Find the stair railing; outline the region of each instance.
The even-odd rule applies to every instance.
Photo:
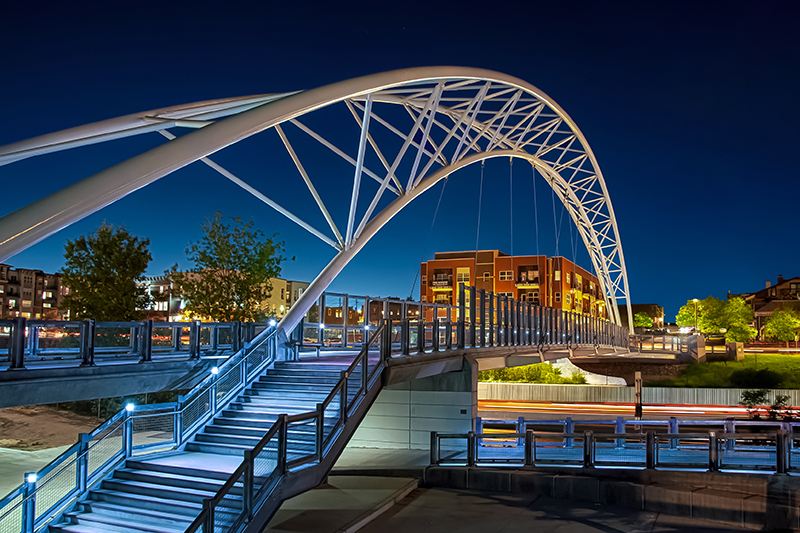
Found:
[[[279,415],[277,420],[254,448],[245,452],[243,461],[226,482],[212,498],[204,500],[203,509],[185,532],[192,533],[201,530],[205,533],[212,533],[221,531],[236,532],[258,512],[274,512],[280,504],[280,498],[273,496],[283,477],[293,469],[309,464],[321,462],[327,455],[332,444],[342,432],[351,415],[367,397],[367,393],[380,385],[378,378],[391,353],[391,321],[382,320],[377,331],[364,346],[323,402],[319,403],[315,411],[293,415]],[[304,428],[306,435],[309,428],[313,428],[315,437],[313,452],[290,450],[290,443]],[[273,507],[269,510],[265,509],[266,504]]]
[[[276,329],[272,328],[262,333],[250,346],[229,358],[220,366],[217,374],[212,374],[196,386],[185,397],[179,397],[177,402],[126,407],[88,434],[81,434],[78,442],[38,472],[26,474],[24,483],[0,500],[0,533],[34,533],[44,527],[83,494],[101,480],[122,461],[134,454],[150,451],[174,449],[190,438],[203,424],[222,409],[254,378],[273,361],[277,347]]]

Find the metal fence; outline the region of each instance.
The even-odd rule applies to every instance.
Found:
[[[251,381],[257,377],[274,358],[277,349],[275,328],[263,332],[248,349],[240,351],[212,370],[211,374],[188,393],[173,403],[135,406],[131,404],[90,433],[80,435],[78,442],[40,471],[27,474],[22,485],[0,500],[0,533],[32,533],[42,528],[82,494],[98,482],[121,462],[132,455],[176,448],[193,436],[204,424],[224,408]]]
[[[513,465],[518,466],[575,466],[585,468],[605,467],[674,470],[701,470],[713,472],[728,470],[783,474],[800,471],[800,450],[796,452],[794,446],[797,437],[781,429],[775,432],[759,433],[698,432],[694,433],[658,433],[652,429],[638,434],[624,433],[596,433],[590,430],[579,433],[547,433],[528,429],[523,432],[447,434],[431,432],[430,461],[432,465],[473,466]],[[451,443],[455,441],[459,443],[455,448]]]
[[[228,323],[176,322],[155,322],[151,320],[134,322],[60,321],[28,320],[22,316],[14,320],[0,320],[0,356],[7,355],[10,369],[25,369],[25,362],[39,361],[76,360],[80,366],[91,366],[104,359],[133,358],[143,362],[157,361],[160,356],[168,355],[172,358],[185,354],[190,358],[199,358],[203,352],[225,350],[238,351],[258,334],[267,328],[268,324],[232,322]]]

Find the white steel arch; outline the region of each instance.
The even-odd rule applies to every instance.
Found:
[[[510,157],[528,160],[547,180],[572,217],[588,251],[602,289],[611,320],[619,323],[618,299],[626,300],[629,323],[632,323],[627,276],[615,215],[602,174],[586,139],[569,116],[541,90],[517,78],[488,70],[454,67],[420,67],[365,76],[306,91],[201,102],[126,116],[0,147],[0,166],[36,155],[137,134],[158,131],[171,141],[54,193],[0,219],[0,262],[126,195],[194,161],[202,161],[333,247],[337,253],[280,323],[283,331],[291,330],[340,271],[388,220],[438,181],[469,164],[492,157]],[[275,130],[331,231],[321,231],[208,157],[217,151],[267,129]],[[352,165],[351,198],[346,224],[340,230],[285,131],[287,127],[303,133]],[[356,124],[358,133],[349,152],[304,123],[304,116],[335,105],[345,105]],[[178,126],[198,129],[178,138],[167,130]],[[359,196],[372,195],[368,206],[359,213]],[[362,182],[378,182],[377,192]],[[404,111],[405,120],[396,117],[398,108]]]

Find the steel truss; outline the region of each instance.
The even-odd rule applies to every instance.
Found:
[[[422,193],[464,166],[497,156],[526,160],[544,177],[564,205],[580,233],[598,277],[610,318],[619,325],[618,299],[626,301],[629,325],[632,321],[627,274],[615,216],[602,173],[583,134],[568,115],[545,93],[522,80],[492,71],[454,67],[421,67],[365,76],[306,91],[201,102],[126,116],[0,147],[0,166],[36,155],[148,132],[159,132],[171,141],[54,193],[0,219],[0,262],[143,186],[199,159],[335,249],[336,254],[280,323],[283,331],[291,331],[341,270],[392,217]],[[208,157],[216,151],[268,129],[274,129],[329,227],[323,232]],[[337,225],[285,131],[290,128],[315,140],[320,149],[332,152],[353,167],[348,218]],[[335,143],[308,125],[306,116],[332,106],[344,106],[355,123],[352,142],[346,142],[347,129],[341,126]],[[197,128],[177,138],[167,130],[178,127]],[[368,206],[359,213],[360,196],[371,198]],[[330,176],[345,185],[346,176]]]

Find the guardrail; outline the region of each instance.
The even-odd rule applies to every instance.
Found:
[[[628,330],[604,319],[574,312],[544,307],[459,283],[458,294],[458,305],[419,302],[335,293],[324,293],[306,314],[302,329],[303,343],[342,348],[359,345],[366,341],[381,320],[391,320],[394,324],[392,331],[392,341],[399,344],[402,338],[418,349],[432,349],[436,346],[465,348],[518,345],[536,345],[544,347],[551,345],[603,345],[628,349],[630,345]]]
[[[241,390],[273,361],[277,347],[275,328],[271,327],[260,334],[249,348],[242,350],[211,371],[210,375],[185,395],[171,403],[137,406],[131,404],[88,434],[81,434],[78,442],[40,471],[27,474],[22,485],[0,500],[0,531],[33,533],[44,527],[77,498],[98,482],[122,461],[135,454],[176,448],[193,436],[202,426],[204,422],[212,418],[234,399]]]
[[[657,433],[652,430],[637,434],[627,433],[596,433],[589,431],[578,433],[538,433],[530,429],[524,432],[512,432],[451,434],[431,432],[430,461],[432,465],[468,466],[511,465],[536,466],[576,466],[584,468],[607,467],[619,467],[649,469],[696,469],[718,472],[722,470],[745,470],[764,473],[784,474],[800,470],[800,458],[794,448],[794,441],[800,438],[783,430],[767,433],[721,433],[712,431],[705,433]]]
[[[199,359],[203,351],[231,350],[238,351],[259,332],[266,328],[268,324],[232,322],[228,323],[176,322],[155,322],[151,320],[136,322],[98,322],[94,320],[76,321],[58,321],[28,320],[22,316],[12,320],[0,320],[0,333],[5,329],[6,335],[0,335],[0,355],[7,354],[10,369],[21,370],[26,368],[26,361],[49,361],[69,359],[80,360],[79,366],[94,366],[96,358],[136,357],[142,362],[154,361],[153,355],[159,356],[169,354],[172,358],[185,352],[190,359]]]

